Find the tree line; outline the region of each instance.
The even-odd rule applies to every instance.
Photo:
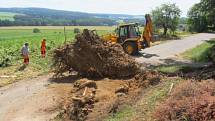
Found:
[[[215,31],[215,0],[201,0],[200,3],[195,4],[189,11],[188,14],[187,18],[181,18],[181,11],[177,5],[175,4],[167,3],[153,9],[151,13],[153,22],[154,28],[158,29],[162,28],[163,30],[163,35],[167,35],[168,32],[171,32],[173,35],[178,28],[179,24],[186,25],[189,31],[194,32],[202,32]],[[56,26],[105,26],[103,25],[110,26],[117,25],[118,23],[118,19],[103,18],[99,17],[94,17],[90,16],[90,14],[83,13],[62,11],[43,9],[24,9],[22,13],[26,15],[17,15],[14,17],[15,21],[4,20],[0,20],[0,26],[48,26],[46,25]],[[134,23],[135,22],[143,23],[143,20],[137,19],[124,19],[123,21],[127,23],[130,22]],[[17,12],[17,10],[16,9],[11,12]],[[95,15],[98,16],[100,15]]]
[[[0,20],[0,26],[49,26],[47,25],[52,26],[105,26],[103,25],[109,26],[116,25],[116,21],[110,19],[100,18],[91,18],[71,19],[72,20],[64,19],[56,19],[45,17],[37,17],[37,18],[29,16],[21,15],[15,15],[14,17],[14,21],[6,20]]]
[[[151,13],[153,21],[154,27],[154,28],[158,29],[162,28],[163,30],[163,35],[165,35],[166,36],[168,31],[172,32],[173,35],[175,31],[176,31],[179,25],[179,23],[186,26],[190,32],[204,32],[215,31],[215,0],[201,0],[200,3],[193,5],[188,12],[187,15],[188,18],[180,18],[181,12],[181,11],[177,5],[175,4],[173,4],[167,3],[155,8]]]
[[[195,4],[190,10],[188,13],[188,14],[189,20],[188,18],[189,30],[191,31],[200,32],[215,31],[215,0],[201,0],[200,3]]]
[[[135,17],[131,15],[117,14],[98,14],[78,12],[69,11],[57,10],[41,8],[0,8],[1,13],[2,12],[7,12],[16,13],[18,14],[13,17],[15,21],[3,20],[0,21],[0,26],[18,26],[16,25],[23,26],[45,26],[49,25],[56,26],[60,26],[64,25],[73,26],[108,26],[117,25],[119,19],[123,19],[123,21],[128,22],[130,21],[135,22],[140,22],[144,23],[144,19],[140,18],[140,19]]]

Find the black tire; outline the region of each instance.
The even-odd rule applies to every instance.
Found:
[[[149,47],[148,43],[145,39],[143,42],[143,47],[144,49]]]
[[[123,48],[126,53],[130,55],[136,55],[138,53],[138,49],[137,44],[136,42],[127,42],[123,44]],[[132,47],[132,51],[130,52],[129,53],[127,48],[129,47]]]

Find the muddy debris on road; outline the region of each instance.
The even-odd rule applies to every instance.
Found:
[[[67,120],[82,121],[86,120],[86,116],[91,112],[92,112],[93,108],[94,108],[94,104],[96,101],[95,97],[96,93],[97,85],[95,81],[84,79],[82,79],[80,80],[74,84],[74,86],[75,92],[73,97],[71,97],[71,105],[70,103],[67,107],[67,113],[66,117],[69,119]]]
[[[84,29],[82,34],[77,34],[75,38],[74,43],[71,43],[64,46],[55,50],[54,53],[54,58],[53,56],[55,71],[57,75],[59,75],[65,72],[70,71],[75,71],[79,73],[81,75],[85,77],[91,78],[104,77],[113,78],[132,77],[138,73],[140,69],[138,64],[134,59],[124,52],[122,46],[118,44],[114,44],[103,41],[95,32]]]
[[[138,96],[143,89],[151,85],[157,84],[160,80],[160,76],[158,72],[145,71],[141,70],[139,64],[132,57],[125,53],[121,45],[117,44],[113,44],[102,40],[99,36],[92,31],[84,30],[83,33],[76,35],[74,43],[67,44],[64,46],[55,50],[53,59],[54,61],[55,72],[58,76],[66,72],[71,72],[76,71],[81,78],[74,83],[73,84],[73,91],[71,92],[71,96],[68,102],[71,102],[65,105],[65,119],[75,121],[100,121],[112,114],[117,112],[122,105],[131,104],[137,100]]]
[[[137,75],[133,78],[124,80],[125,79],[109,79],[107,78],[95,81],[86,79],[86,78],[78,80],[73,84],[73,91],[72,91],[70,100],[68,104],[65,104],[65,112],[64,117],[66,120],[77,121],[100,121],[109,116],[113,115],[121,109],[126,105],[130,105],[136,102],[140,96],[142,91],[146,88],[152,85],[158,84],[162,77],[156,72],[142,72],[142,74]]]

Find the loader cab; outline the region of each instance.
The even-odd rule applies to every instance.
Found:
[[[117,42],[121,44],[125,52],[129,54],[129,55],[133,55],[137,54],[137,53],[139,49],[138,43],[139,43],[138,41],[140,38],[141,37],[139,29],[138,24],[134,23],[135,24],[131,23],[133,24],[128,24],[120,25],[116,30],[117,38]]]
[[[117,39],[118,43],[122,43],[127,39],[132,38],[136,38],[140,37],[140,33],[139,29],[138,24],[123,24],[125,25],[120,25],[116,30],[117,35],[118,37],[118,41]]]

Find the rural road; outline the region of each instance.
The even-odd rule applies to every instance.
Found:
[[[51,75],[40,76],[40,77],[22,81],[0,88],[0,121],[46,121],[52,118],[56,115],[56,111],[61,105],[63,98],[71,92],[71,87],[70,83],[56,83],[50,82]],[[141,52],[140,56],[136,57],[137,61],[143,64],[153,65],[165,63],[168,64],[167,60],[176,58],[178,53],[179,54],[202,43],[206,40],[213,38],[215,38],[215,34],[209,34],[203,33],[201,34],[196,34],[185,38],[181,40],[175,40],[159,45],[146,49]]]
[[[62,83],[62,84],[53,83],[50,81],[51,75],[46,75],[44,76],[39,76],[41,77],[26,80],[20,81],[16,83],[0,88],[0,121],[48,121],[53,118],[58,114],[59,108],[64,100],[62,99],[66,97],[67,93],[71,91],[71,86],[69,83],[67,84]]]
[[[177,58],[179,54],[184,52],[189,49],[196,47],[198,45],[202,44],[204,41],[209,40],[213,38],[215,38],[215,34],[203,33],[199,33],[201,34],[195,34],[191,36],[186,37],[180,40],[175,40],[165,43],[155,46],[145,49],[141,51],[139,56],[137,58],[136,56],[136,61],[144,65],[150,66],[154,65],[153,66],[161,64],[171,64],[175,62],[177,62],[184,61],[184,60]]]

